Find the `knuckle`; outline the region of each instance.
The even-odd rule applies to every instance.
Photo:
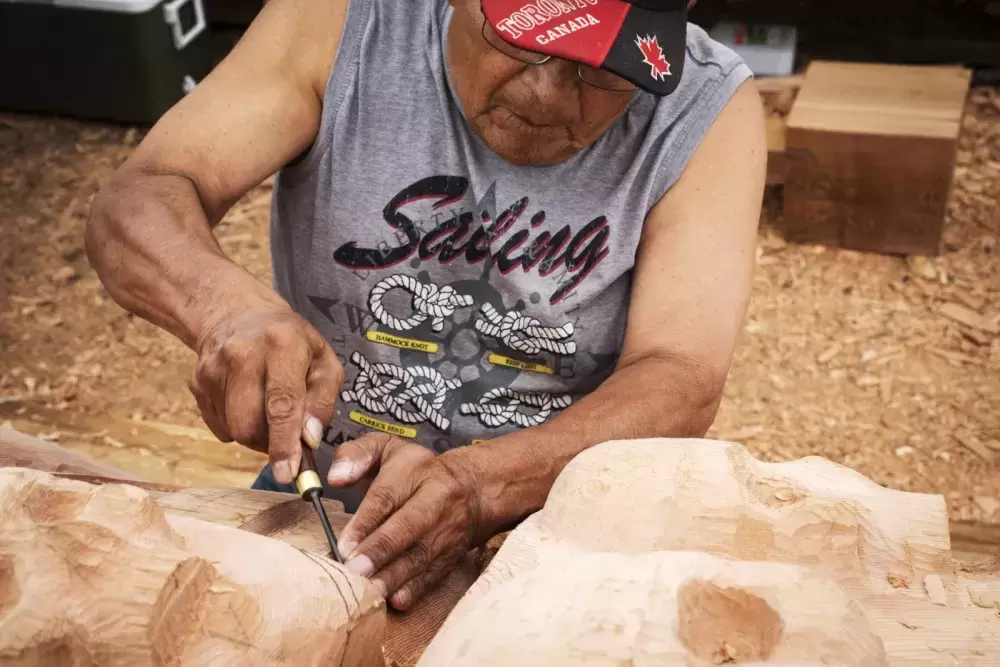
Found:
[[[331,354],[330,357],[329,367],[330,369],[331,381],[338,386],[342,384],[346,377],[346,369],[336,356]]]
[[[258,428],[248,420],[244,419],[239,419],[229,425],[229,431],[235,441],[244,444],[252,444],[256,442],[258,438]]]
[[[198,378],[197,366],[188,377],[187,384],[189,391],[197,398],[201,392],[201,387]]]
[[[431,562],[433,554],[433,550],[430,544],[426,540],[421,540],[414,545],[407,553],[405,557],[411,567],[418,568],[423,568]]]
[[[294,390],[286,387],[271,387],[267,389],[265,403],[267,415],[270,422],[286,422],[294,418],[298,408],[299,398]]]
[[[239,365],[243,364],[249,360],[253,355],[255,347],[251,341],[243,339],[229,339],[221,349],[221,355],[229,364]]]
[[[221,374],[219,366],[214,357],[210,356],[200,356],[196,362],[192,377],[192,383],[203,388],[207,384],[214,382]]]
[[[402,533],[389,534],[384,531],[380,531],[380,533],[374,536],[371,543],[369,551],[380,561],[384,561],[388,560],[392,554],[396,554],[405,549],[406,545],[405,540]]]
[[[288,321],[282,321],[271,324],[267,327],[264,333],[264,339],[270,347],[280,348],[289,347],[297,343],[301,343],[301,333],[297,325]]]
[[[373,447],[378,450],[386,450],[391,448],[396,441],[395,437],[387,433],[375,432],[370,437]]]
[[[364,500],[365,504],[374,512],[381,516],[387,516],[395,507],[395,494],[392,490],[385,487],[379,487],[370,489]]]
[[[307,382],[311,398],[317,405],[329,410],[335,404],[337,395],[344,382],[345,372],[339,362],[334,357],[332,362],[324,359],[310,369]]]

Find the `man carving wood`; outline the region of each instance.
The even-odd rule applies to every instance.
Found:
[[[713,422],[748,299],[767,154],[761,105],[745,63],[687,21],[685,0],[270,0],[231,54],[157,125],[96,199],[87,231],[87,253],[115,301],[177,336],[199,354],[190,385],[207,425],[220,437],[270,454],[256,488],[287,489],[299,467],[301,435],[314,445],[330,491],[356,514],[339,539],[350,568],[370,578],[396,608],[407,609],[445,575],[464,552],[540,508],[557,474],[578,452],[604,441],[653,436],[702,436]],[[275,285],[268,287],[226,257],[211,232],[234,201],[277,170],[270,232]]]

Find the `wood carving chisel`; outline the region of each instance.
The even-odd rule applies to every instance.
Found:
[[[299,473],[295,482],[297,491],[303,499],[311,502],[316,511],[330,545],[333,558],[339,563],[343,564],[344,560],[337,546],[337,540],[327,514],[321,500],[323,489],[321,479],[319,475],[312,449],[307,445],[303,444],[302,449],[303,450]]]

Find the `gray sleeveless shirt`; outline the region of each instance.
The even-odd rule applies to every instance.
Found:
[[[307,155],[278,173],[273,200],[271,231],[274,283],[279,293],[327,339],[348,371],[334,418],[323,439],[330,446],[375,428],[409,438],[438,452],[539,424],[593,390],[611,374],[622,345],[629,303],[630,276],[645,216],[677,179],[713,120],[750,71],[735,54],[690,25],[683,79],[675,94],[663,99],[638,91],[626,111],[596,143],[564,163],[546,167],[514,167],[493,153],[468,126],[449,80],[445,46],[452,9],[446,0],[350,0],[342,40],[326,91],[319,135]],[[319,453],[321,466],[330,459],[327,445]]]

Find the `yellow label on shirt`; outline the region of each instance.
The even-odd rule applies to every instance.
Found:
[[[534,363],[522,361],[494,353],[488,355],[488,361],[493,364],[519,369],[524,371],[542,373],[552,375],[555,371],[541,363]]]
[[[417,430],[415,428],[398,425],[372,417],[357,411],[350,411],[349,416],[350,420],[355,422],[396,436],[408,438],[415,438],[417,434]]]
[[[377,331],[367,331],[366,338],[371,341],[403,349],[411,349],[430,353],[434,353],[438,351],[439,347],[438,343],[400,337]]]
[[[473,439],[470,444],[475,445],[487,442],[487,440],[483,439]]]

